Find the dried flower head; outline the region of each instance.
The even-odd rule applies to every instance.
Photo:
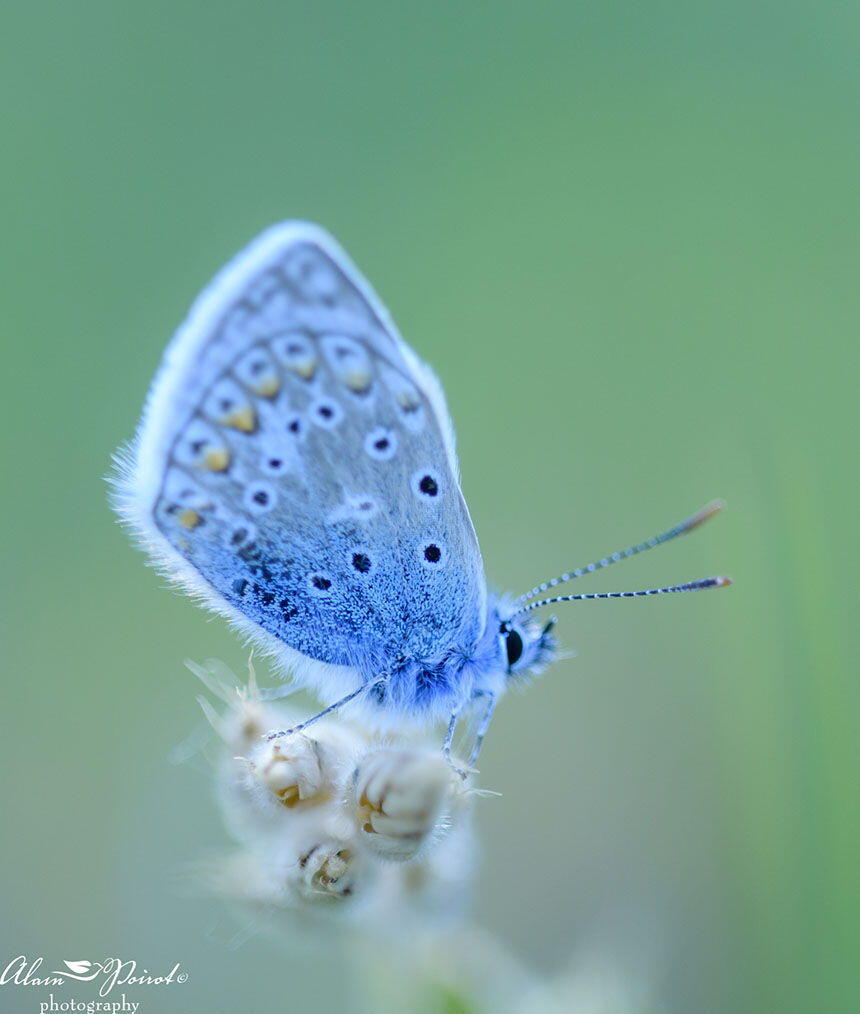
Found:
[[[436,745],[413,730],[384,738],[362,726],[336,717],[321,720],[308,730],[277,739],[266,739],[266,729],[293,727],[302,716],[257,687],[252,665],[244,687],[220,663],[210,662],[188,665],[223,707],[218,710],[207,697],[199,698],[205,714],[221,740],[215,764],[223,819],[242,849],[219,864],[209,864],[209,882],[221,893],[249,903],[257,903],[295,915],[325,912],[347,923],[358,916],[382,926],[396,913],[443,914],[459,906],[472,867],[470,818],[473,794]]]

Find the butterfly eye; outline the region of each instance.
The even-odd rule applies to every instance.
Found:
[[[512,668],[521,658],[524,650],[524,644],[522,636],[518,630],[514,627],[509,627],[504,623],[499,631],[505,639],[505,646],[508,668]]]

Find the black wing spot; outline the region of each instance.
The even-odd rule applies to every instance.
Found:
[[[366,574],[371,570],[372,564],[372,560],[366,553],[360,552],[355,552],[352,557],[352,564],[355,570],[362,574]]]
[[[342,417],[342,411],[340,405],[332,399],[324,398],[316,402],[312,407],[312,417],[316,424],[324,428],[334,428]]]
[[[413,473],[410,480],[410,487],[416,498],[425,500],[434,499],[441,494],[443,484],[438,473],[434,470],[424,467]]]
[[[282,457],[274,456],[264,458],[262,465],[262,470],[267,474],[275,477],[283,475],[287,468],[287,461]]]
[[[249,541],[238,550],[238,555],[245,563],[251,574],[256,577],[260,576],[267,581],[273,580],[271,566],[273,561],[272,557],[267,555],[256,541]]]
[[[397,451],[397,440],[395,434],[390,430],[383,427],[378,427],[369,433],[365,439],[364,446],[366,453],[376,460],[383,461],[391,459]]]
[[[250,511],[258,513],[262,513],[271,509],[275,504],[277,500],[277,495],[274,487],[267,484],[260,483],[254,485],[246,491],[244,499],[246,504]]]
[[[332,588],[333,584],[332,579],[326,574],[318,572],[309,575],[308,582],[308,586],[311,593],[317,596],[324,596],[328,595]]]
[[[420,544],[417,548],[419,558],[421,565],[429,569],[440,569],[444,567],[446,563],[446,550],[444,542],[435,541]]]

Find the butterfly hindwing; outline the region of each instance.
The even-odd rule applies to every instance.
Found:
[[[473,645],[479,635],[486,601],[479,549],[458,482],[451,428],[438,385],[399,336],[371,290],[329,236],[314,227],[290,223],[270,230],[222,272],[200,298],[170,348],[152,393],[125,491],[126,510],[160,561],[221,611],[268,634],[308,659],[370,671],[390,666],[402,658],[432,659]]]

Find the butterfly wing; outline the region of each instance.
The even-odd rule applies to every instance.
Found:
[[[483,630],[486,596],[479,546],[459,487],[453,432],[438,382],[403,341],[371,289],[335,242],[322,230],[306,223],[284,223],[265,232],[221,272],[199,298],[168,349],[119,485],[119,506],[158,563],[207,604],[281,652],[286,662],[302,673],[301,660],[377,675],[402,659],[434,660],[451,650],[470,650]]]

